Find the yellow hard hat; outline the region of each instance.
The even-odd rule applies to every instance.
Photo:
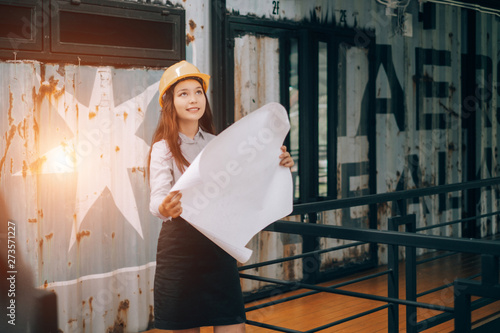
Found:
[[[178,81],[184,78],[189,77],[197,77],[202,79],[203,83],[203,88],[206,93],[209,83],[210,76],[207,74],[201,73],[197,67],[186,61],[183,60],[167,68],[163,74],[160,80],[159,87],[159,103],[163,108],[163,96],[166,91],[174,84]]]

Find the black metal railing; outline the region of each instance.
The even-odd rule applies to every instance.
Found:
[[[454,320],[456,332],[471,332],[471,311],[500,299],[499,270],[500,242],[491,240],[458,238],[419,234],[417,232],[454,224],[469,223],[480,218],[500,215],[499,211],[419,228],[417,228],[416,215],[406,215],[406,210],[402,209],[402,215],[389,218],[388,230],[356,229],[329,225],[282,221],[278,221],[269,226],[266,231],[294,234],[305,236],[333,238],[355,241],[347,245],[312,251],[289,257],[272,260],[240,267],[240,271],[308,257],[366,243],[388,245],[388,266],[387,270],[349,281],[344,283],[326,287],[300,281],[287,281],[243,273],[239,273],[242,278],[260,281],[286,287],[290,290],[309,289],[310,291],[247,308],[247,312],[321,292],[333,293],[383,302],[379,307],[338,320],[334,322],[311,329],[305,332],[312,333],[388,308],[388,332],[399,332],[399,305],[406,306],[406,332],[419,332],[447,321]],[[500,185],[500,177],[458,184],[454,184],[350,198],[295,205],[292,215],[310,215],[329,210],[366,205],[372,205],[388,202],[398,202],[400,207],[406,207],[405,201],[413,198],[452,192],[471,190]],[[458,279],[453,282],[417,294],[417,269],[418,265],[450,255],[455,253],[469,253],[481,255],[481,273],[464,279]],[[383,275],[387,276],[388,292],[387,297],[338,289],[343,286]],[[448,307],[438,304],[419,302],[418,298],[428,294],[452,286],[454,290],[454,307]],[[405,299],[399,298],[399,259],[398,246],[405,246]],[[416,255],[416,248],[449,251],[445,254],[429,259],[418,261]],[[419,322],[416,315],[417,307],[440,311],[438,315]],[[300,332],[292,329],[249,320],[248,324],[285,332]],[[397,231],[400,226],[405,226],[405,232]],[[471,302],[471,296],[482,297]],[[480,276],[482,281],[472,280]]]

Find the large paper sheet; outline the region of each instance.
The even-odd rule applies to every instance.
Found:
[[[277,103],[270,103],[246,116],[229,127],[212,140],[195,159],[173,187],[171,191],[180,190],[183,196],[181,200],[183,209],[182,217],[241,263],[246,263],[253,252],[245,246],[253,236],[271,223],[291,213],[293,206],[293,184],[290,170],[279,165],[282,144],[290,128],[287,113],[283,106]]]

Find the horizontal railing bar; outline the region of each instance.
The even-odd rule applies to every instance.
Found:
[[[450,313],[442,313],[421,321],[417,323],[417,330],[420,332],[436,326],[453,319],[454,315]],[[499,300],[492,299],[480,298],[471,302],[471,312],[485,306],[497,301]]]
[[[457,252],[448,252],[444,254],[443,254],[433,257],[416,261],[417,266],[418,265],[430,262],[444,258],[457,254]]]
[[[245,308],[245,311],[248,312],[279,304],[289,301],[316,294],[322,292],[314,290],[296,295],[291,296],[277,300],[271,301],[251,307]],[[373,278],[388,274],[391,270],[387,270],[372,274],[366,276],[351,280],[341,283],[329,286],[326,288],[337,288],[364,281]]]
[[[446,222],[434,224],[430,226],[423,227],[417,228],[414,230],[417,232],[424,231],[437,228],[446,226],[460,223],[466,221],[460,220],[456,220],[452,221]]]
[[[301,288],[308,289],[337,294],[348,296],[361,298],[384,302],[404,305],[408,305],[417,307],[426,308],[439,311],[452,312],[454,311],[453,308],[418,302],[387,297],[369,294],[350,291],[319,286],[303,283],[294,282],[275,279],[268,278],[246,274],[240,274],[240,277],[254,280],[278,284],[285,285],[292,285],[297,286]]]
[[[393,270],[385,270],[383,271],[365,276],[355,279],[329,286],[327,287],[332,288],[338,288],[342,287],[356,283],[364,281],[369,279],[374,278],[385,275],[391,272]]]
[[[246,324],[252,325],[254,326],[261,327],[277,331],[285,332],[290,333],[304,333],[301,331],[295,330],[277,326],[272,325],[254,321],[250,320],[246,320]]]
[[[453,286],[454,283],[452,281],[451,283],[442,285],[438,287],[425,291],[416,295],[418,297],[416,298],[421,297],[427,295],[440,290]],[[468,280],[472,280],[473,279],[481,276],[481,274],[479,273],[466,278],[464,279]]]
[[[500,257],[500,243],[491,241],[457,238],[390,231],[383,231],[371,229],[356,229],[327,225],[282,221],[277,221],[264,230],[268,231],[352,240],[358,243],[344,245],[352,247],[368,243],[375,243],[434,249],[456,252],[483,254],[487,253]],[[327,200],[319,202],[295,205],[293,212],[289,215],[296,215],[364,205],[371,205],[384,202],[397,201],[418,197],[435,195],[443,193],[461,191],[500,184],[500,177],[490,179],[394,192],[369,195],[361,197]],[[429,318],[453,318],[454,309],[438,305],[424,303],[336,289],[340,286],[355,283],[354,279],[335,286],[324,287],[301,283],[284,281],[245,274],[239,274],[243,278],[290,286],[311,289],[312,291],[247,308],[246,311],[251,311],[320,292],[326,292],[390,303],[378,308],[367,311],[306,331],[306,333],[313,333],[366,315],[386,308],[391,304],[397,304],[430,309],[448,313]],[[281,258],[240,267],[241,271],[302,258],[307,256],[340,250],[343,246],[313,251],[285,258]],[[420,228],[415,231],[428,230],[500,214],[500,212],[496,212],[442,223]],[[249,324],[285,332],[302,332],[294,330],[247,320]],[[454,284],[448,284],[424,292],[417,295],[419,297],[447,288]],[[440,259],[456,253],[442,255],[417,262],[420,264]],[[418,323],[419,327],[427,324],[426,320]],[[382,272],[374,275],[383,275],[388,272]]]
[[[334,326],[365,316],[385,309],[389,307],[391,305],[384,305],[379,307],[359,313],[355,315],[348,317],[342,319],[310,330],[309,330],[304,333],[314,333]]]
[[[307,292],[291,296],[277,300],[271,301],[257,305],[251,307],[245,308],[245,312],[249,312],[276,305],[284,303],[290,301],[313,295],[319,293],[319,291],[311,291]]]
[[[284,262],[298,259],[306,257],[312,255],[316,254],[320,254],[348,248],[360,245],[366,244],[366,242],[356,242],[326,249],[317,250],[304,253],[292,256],[270,260],[258,263],[242,266],[237,269],[240,271],[246,270],[270,265]]]
[[[312,224],[297,222],[276,221],[263,230],[277,232],[324,237],[362,241],[372,243],[378,243],[421,248],[426,248],[459,252],[483,254],[488,254],[500,256],[500,242],[487,240],[460,239],[456,238],[440,236],[426,235],[404,232],[368,229],[357,229],[328,225]]]
[[[417,294],[416,295],[417,298],[433,293],[437,291],[445,289],[449,287],[451,287],[455,284],[452,282],[451,283],[445,284],[425,291]]]
[[[460,191],[488,186],[496,185],[500,184],[500,177],[495,177],[487,179],[471,181],[460,183],[443,185],[392,192],[366,195],[365,196],[348,198],[333,199],[310,203],[296,204],[294,205],[293,212],[289,215],[297,215],[330,210],[347,207],[352,207],[407,199],[444,193]]]
[[[469,221],[492,216],[500,214],[500,211],[499,211],[484,214],[470,217],[452,221],[436,224],[429,226],[424,227],[416,228],[416,232],[432,229],[439,227],[455,224],[461,223]]]

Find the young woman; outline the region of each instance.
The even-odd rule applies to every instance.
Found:
[[[159,89],[160,95],[161,114],[153,139],[149,157],[150,185],[151,189],[150,208],[152,214],[163,220],[158,242],[156,271],[154,285],[154,311],[156,328],[196,333],[204,326],[213,326],[216,333],[233,332],[245,332],[245,313],[237,265],[233,258],[179,216],[182,212],[181,193],[169,191],[184,171],[215,134],[211,111],[206,95],[209,82],[209,75],[201,73],[195,66],[185,61],[181,61],[168,68],[162,76]],[[291,168],[295,164],[283,145],[280,157],[280,165]]]

